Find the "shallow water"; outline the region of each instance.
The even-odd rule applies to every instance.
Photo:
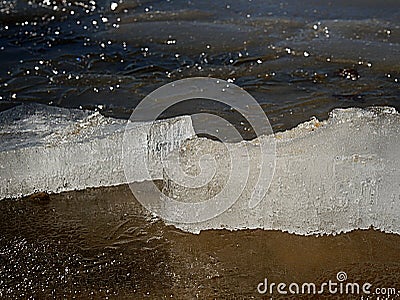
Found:
[[[7,200],[0,202],[1,231],[0,236],[0,294],[2,298],[86,298],[171,299],[243,299],[260,298],[256,286],[266,278],[271,282],[312,282],[316,284],[336,279],[336,274],[340,271],[347,272],[348,282],[371,283],[373,287],[393,287],[400,292],[400,236],[371,230],[363,230],[329,237],[299,236],[273,231],[251,230],[232,232],[221,230],[205,231],[198,235],[189,234],[165,225],[145,212],[134,198],[127,185],[50,195],[49,199],[26,198],[18,201]],[[332,295],[322,294],[320,298],[343,299],[344,295]],[[302,295],[295,295],[292,299],[300,299]],[[274,299],[280,299],[275,291]],[[391,299],[398,299],[393,294]]]
[[[1,3],[0,38],[0,59],[2,66],[0,73],[0,107],[4,109],[17,103],[31,101],[60,106],[99,109],[103,114],[126,118],[141,99],[156,88],[170,81],[191,76],[211,76],[232,81],[245,89],[255,97],[268,115],[275,131],[292,127],[314,115],[324,119],[333,107],[391,105],[399,108],[400,4],[394,0],[378,1],[278,1],[124,1],[118,4],[111,1],[34,1],[14,0]],[[241,118],[223,106],[205,101],[194,101],[170,108],[162,117],[204,111],[215,112],[233,120],[240,129]]]

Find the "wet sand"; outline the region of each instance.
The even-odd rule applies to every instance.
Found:
[[[101,188],[52,195],[48,198],[44,195],[0,202],[0,219],[2,230],[0,236],[0,294],[2,298],[28,297],[43,298],[70,298],[74,296],[81,299],[97,298],[162,299],[242,299],[263,298],[257,291],[257,285],[266,278],[271,282],[297,283],[312,282],[316,284],[336,279],[337,272],[347,272],[347,282],[372,283],[371,292],[377,287],[393,287],[400,290],[400,236],[371,230],[360,230],[336,236],[299,236],[276,231],[248,230],[233,232],[222,230],[205,231],[195,235],[183,232],[149,215],[133,197],[128,187],[124,186]],[[349,295],[292,295],[292,299],[345,299]],[[279,299],[276,289],[272,299]],[[361,299],[354,294],[352,299]],[[290,298],[286,294],[282,299]]]

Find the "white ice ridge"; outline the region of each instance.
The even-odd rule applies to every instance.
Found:
[[[257,179],[251,171],[245,190],[230,209],[213,219],[200,223],[174,225],[186,231],[195,232],[208,229],[237,229],[256,228],[287,231],[298,234],[333,234],[372,227],[388,232],[400,233],[400,164],[399,160],[400,114],[390,107],[374,107],[366,109],[353,108],[333,110],[327,121],[320,122],[314,119],[285,132],[275,134],[276,144],[276,167],[274,176],[268,192],[258,206],[250,209],[248,203]],[[126,182],[121,161],[121,144],[125,121],[107,118],[95,113],[34,105],[15,107],[0,114],[0,199],[32,193],[37,190],[46,190],[52,192],[120,184]],[[171,152],[178,152],[187,171],[196,173],[196,163],[201,153],[211,153],[221,161],[214,178],[202,189],[187,189],[166,179],[165,193],[184,201],[202,201],[219,192],[230,170],[223,160],[227,154],[220,142],[195,137],[190,117],[180,117],[157,122],[147,136],[143,129],[149,123],[139,123],[131,134],[144,135],[139,138],[138,155],[147,155],[151,160],[160,149],[167,149]],[[256,140],[238,143],[233,147],[246,147],[252,157],[249,167],[256,169],[260,158],[255,146],[261,141]],[[165,171],[155,168],[151,174],[160,180],[165,176]],[[135,181],[140,182],[149,179],[147,173],[138,171]],[[164,134],[167,130],[172,133],[166,142]]]
[[[18,106],[0,113],[0,199],[17,197],[30,194],[36,191],[58,192],[83,189],[91,187],[118,185],[126,182],[122,160],[122,140],[127,121],[111,118],[107,118],[96,112],[52,107],[36,104]],[[165,135],[168,130],[169,137],[168,146],[163,148],[173,149],[179,147],[180,142],[195,135],[190,117],[186,116],[154,123],[140,123],[136,126],[131,126],[131,135],[136,136],[142,142],[134,147],[138,155],[148,155],[148,144],[155,145],[165,143]],[[149,174],[145,170],[137,169],[135,181],[149,180]],[[162,179],[162,170],[152,172],[153,179]],[[147,135],[147,127],[152,125],[151,134]]]
[[[387,232],[400,234],[400,114],[392,107],[373,107],[366,109],[354,108],[333,110],[328,120],[323,122],[313,119],[285,132],[274,134],[277,141],[275,173],[269,190],[258,206],[250,209],[248,203],[256,181],[251,174],[245,189],[234,205],[224,213],[210,220],[201,223],[187,224],[173,224],[182,229],[195,233],[208,229],[255,229],[278,230],[304,235],[336,234],[357,229],[367,229],[371,227]],[[184,147],[198,151],[213,151],[217,157],[224,157],[218,143],[208,140],[190,140]],[[190,194],[194,195],[193,190],[185,190],[169,184],[175,198],[191,199]],[[195,190],[196,197],[206,199],[213,189],[218,192],[220,188],[217,182],[202,190]],[[250,165],[253,170],[260,164],[257,154],[253,154]],[[251,145],[257,144],[257,139],[248,143],[250,153],[257,148]]]

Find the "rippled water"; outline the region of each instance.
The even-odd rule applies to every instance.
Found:
[[[298,236],[274,231],[251,230],[232,232],[224,230],[210,230],[197,235],[185,233],[164,224],[144,211],[126,186],[120,186],[51,195],[47,198],[30,197],[16,201],[6,200],[0,202],[0,298],[76,298],[151,299],[247,299],[258,298],[257,285],[267,277],[270,282],[313,282],[317,284],[335,279],[339,271],[347,272],[349,282],[370,283],[375,287],[395,287],[400,293],[400,236],[370,230],[358,231],[333,237]],[[320,298],[343,299],[343,295],[321,295]],[[299,294],[292,299],[300,299]]]
[[[398,108],[400,89],[400,3],[394,0],[378,1],[267,1],[261,0],[241,1],[94,1],[31,1],[15,0],[2,2],[0,9],[0,59],[2,66],[0,73],[0,107],[5,108],[18,103],[31,101],[60,106],[99,109],[103,114],[127,118],[138,102],[152,90],[170,81],[191,76],[213,76],[231,81],[244,88],[254,96],[268,115],[275,130],[287,129],[315,115],[323,119],[333,107],[380,105],[392,105]],[[242,120],[227,108],[215,103],[196,100],[173,107],[163,115],[168,116],[203,111],[215,111],[239,124]]]

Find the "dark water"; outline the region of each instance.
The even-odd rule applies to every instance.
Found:
[[[5,200],[0,202],[0,298],[5,299],[72,299],[194,299],[260,299],[256,286],[266,278],[271,282],[301,283],[310,282],[317,284],[331,280],[336,281],[336,274],[341,271],[346,272],[348,277],[347,282],[372,283],[371,292],[378,288],[396,288],[396,293],[385,299],[398,299],[400,295],[400,236],[371,230],[362,230],[330,237],[300,236],[274,231],[248,230],[233,232],[222,230],[210,230],[197,235],[182,232],[148,215],[134,198],[127,186],[121,186],[50,195],[48,200],[27,198],[16,201]],[[279,297],[275,292],[272,299],[361,299],[357,296],[351,297],[344,295],[299,295]],[[370,299],[379,299],[374,294]]]
[[[243,1],[145,1],[66,1],[50,0],[38,1],[2,1],[0,25],[0,93],[2,109],[18,103],[31,101],[60,106],[99,109],[103,114],[126,118],[141,99],[154,89],[173,80],[194,76],[210,76],[232,81],[245,89],[255,97],[268,115],[275,130],[287,129],[315,115],[324,119],[333,107],[389,105],[399,108],[400,84],[400,3],[395,0],[371,1],[267,1],[261,0]],[[192,101],[172,108],[163,116],[168,116],[203,111],[216,112],[240,124],[241,119],[222,106],[204,101]]]

